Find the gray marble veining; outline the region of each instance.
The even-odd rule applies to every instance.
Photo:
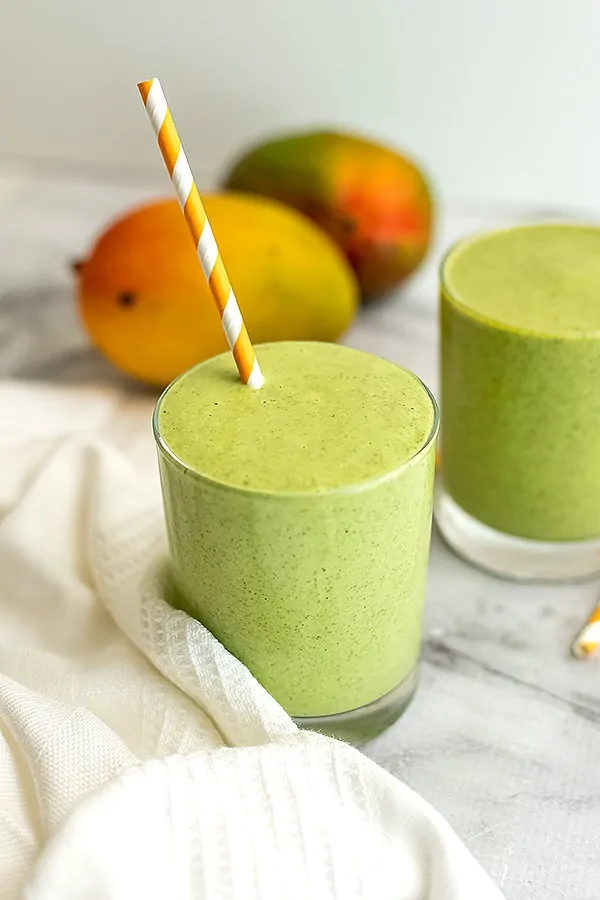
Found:
[[[569,656],[569,643],[600,595],[596,582],[557,586],[521,586],[495,579],[462,563],[434,534],[430,567],[421,688],[413,705],[400,722],[366,748],[367,754],[425,796],[443,813],[511,900],[598,900],[600,895],[600,661],[578,662]],[[154,458],[148,417],[155,395],[126,381],[90,348],[76,315],[70,262],[87,251],[95,233],[114,215],[134,203],[168,191],[164,182],[136,186],[5,170],[0,173],[0,377],[111,384],[123,391],[124,400],[109,437],[136,449],[149,466]],[[406,289],[388,301],[364,310],[345,340],[351,345],[380,354],[411,368],[436,390],[436,263],[443,248],[462,235],[477,230],[540,217],[532,210],[473,211],[456,209],[443,213],[430,261]]]

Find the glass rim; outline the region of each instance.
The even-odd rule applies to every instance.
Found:
[[[440,422],[440,410],[436,399],[429,387],[412,371],[387,360],[392,365],[403,370],[417,381],[425,391],[430,401],[433,413],[432,427],[422,446],[410,457],[394,468],[373,478],[318,490],[283,491],[252,488],[247,486],[231,484],[187,466],[173,451],[168,445],[160,432],[159,417],[161,406],[170,389],[190,373],[208,363],[213,357],[197,364],[178,375],[161,393],[155,405],[152,417],[152,429],[158,452],[173,465],[196,480],[219,490],[224,490],[253,497],[279,498],[283,500],[296,498],[317,499],[321,497],[359,493],[376,487],[394,479],[404,471],[416,464],[421,457],[425,455],[437,438]],[[231,352],[227,351],[219,356],[229,356]]]
[[[487,317],[472,308],[449,283],[446,272],[451,256],[472,244],[476,244],[484,238],[494,237],[512,231],[522,231],[535,228],[560,227],[589,230],[600,234],[600,225],[582,222],[562,221],[557,219],[552,221],[523,223],[485,230],[479,230],[455,240],[442,255],[438,268],[439,280],[443,298],[447,300],[459,314],[491,330],[503,332],[517,336],[555,342],[596,340],[600,339],[600,328],[583,331],[575,329],[567,329],[561,332],[537,331],[531,329],[508,324],[492,317]]]

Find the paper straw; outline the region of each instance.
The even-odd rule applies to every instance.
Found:
[[[572,651],[575,656],[580,659],[585,659],[594,653],[600,644],[600,604],[596,608],[579,634],[572,646]]]
[[[196,247],[198,257],[221,316],[222,325],[237,366],[242,382],[255,389],[261,388],[264,380],[235,296],[223,263],[190,167],[159,80],[154,78],[138,83],[138,88],[158,140],[159,147]]]

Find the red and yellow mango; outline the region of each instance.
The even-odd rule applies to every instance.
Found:
[[[415,164],[396,152],[356,136],[325,132],[289,136],[263,144],[240,158],[226,177],[225,186],[230,189],[269,196],[290,205],[320,226],[337,244],[346,256],[358,279],[364,300],[369,300],[399,285],[414,272],[426,254],[430,241],[432,225],[432,202],[430,190],[423,174]]]

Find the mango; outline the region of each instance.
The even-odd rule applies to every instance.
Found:
[[[79,278],[78,295],[81,317],[93,344],[122,371],[150,384],[163,386],[192,365],[227,349],[218,311],[206,283],[185,221],[176,200],[163,200],[131,211],[101,234],[88,259],[77,267]],[[336,341],[352,321],[358,302],[358,287],[350,268],[333,242],[314,225],[294,211],[274,201],[256,197],[231,193],[204,196],[205,207],[252,341],[301,340]]]
[[[223,182],[227,188],[275,198],[295,208],[321,227],[335,241],[347,258],[360,283],[363,300],[369,300],[398,286],[414,272],[427,253],[432,229],[432,202],[430,190],[423,174],[416,165],[398,153],[359,137],[340,133],[323,132],[287,136],[258,146],[236,162]]]

